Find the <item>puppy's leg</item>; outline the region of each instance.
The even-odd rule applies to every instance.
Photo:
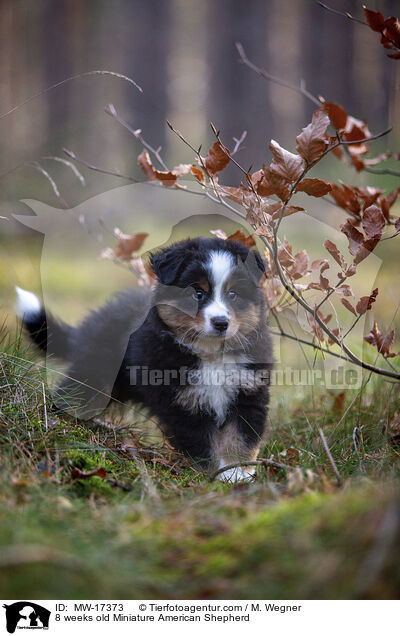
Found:
[[[169,413],[165,410],[158,414],[160,422],[159,426],[173,447],[200,465],[201,468],[208,468],[212,458],[211,452],[212,436],[215,429],[215,424],[212,417],[205,415],[199,415],[174,407]]]
[[[256,460],[265,428],[267,412],[266,408],[258,406],[251,408],[242,407],[232,418],[227,420],[224,426],[215,433],[212,440],[212,447],[213,465],[216,470],[230,464],[243,463]],[[255,466],[242,466],[228,469],[217,476],[219,480],[228,482],[245,481],[251,480],[255,470]]]
[[[236,420],[227,423],[213,435],[212,445],[213,469],[217,470],[231,464],[242,463],[246,461],[254,461],[257,457],[259,449],[259,444],[253,445],[248,445],[243,436]],[[216,476],[220,481],[231,482],[251,480],[254,470],[254,466],[240,466],[242,467],[230,468]]]

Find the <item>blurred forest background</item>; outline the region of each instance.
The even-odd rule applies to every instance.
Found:
[[[53,156],[65,157],[64,146],[90,163],[145,181],[136,161],[142,145],[103,110],[112,102],[118,113],[154,147],[162,146],[162,154],[169,165],[193,161],[193,154],[166,126],[166,118],[197,148],[201,143],[205,152],[214,139],[209,125],[212,120],[228,146],[247,129],[247,138],[237,158],[243,166],[258,168],[269,158],[268,144],[271,137],[293,151],[297,133],[309,122],[315,106],[299,94],[261,78],[239,62],[234,42],[241,41],[250,59],[274,75],[299,86],[302,79],[311,93],[342,104],[350,114],[367,121],[373,134],[393,125],[393,133],[375,143],[371,152],[397,148],[400,135],[400,64],[387,58],[376,34],[359,24],[326,11],[312,0],[201,0],[111,0],[57,0],[1,0],[0,5],[0,113],[6,113],[40,91],[71,76],[93,70],[110,70],[130,76],[144,89],[142,94],[128,82],[109,76],[84,76],[46,92],[0,119],[0,161],[1,193],[0,214],[10,219],[1,223],[0,303],[13,322],[14,284],[40,292],[44,275],[51,300],[72,321],[117,288],[132,283],[132,275],[110,263],[96,260],[103,246],[113,245],[112,228],[117,224],[124,232],[147,231],[150,235],[144,250],[154,248],[169,239],[172,225],[193,214],[222,213],[216,205],[200,198],[143,184],[126,186],[123,180],[79,167],[87,182],[84,188],[67,166],[47,158]],[[88,248],[88,235],[80,228],[68,234],[54,227],[55,235],[46,252],[47,273],[38,271],[44,238],[12,218],[12,214],[30,213],[19,200],[36,200],[58,209],[61,205],[44,176],[31,163],[37,160],[51,175],[68,206],[91,218],[103,219],[94,233],[99,241]],[[338,226],[338,210],[324,201],[307,199],[307,214],[325,223],[317,240],[301,218],[291,219],[283,229],[298,250],[306,248],[314,258],[320,257],[323,238],[341,239],[327,234],[327,224]],[[397,184],[396,177],[358,174],[330,156],[318,168],[319,177],[362,185],[375,185],[392,190]],[[332,0],[331,6],[363,18],[361,0]],[[391,317],[399,299],[381,287],[381,310]],[[371,0],[369,7],[389,15],[396,14],[397,0]],[[223,174],[223,183],[237,186],[242,176],[232,163]],[[365,269],[366,293],[371,291],[377,265]],[[391,280],[394,260],[381,272],[386,282]],[[385,251],[396,250],[395,241],[387,241]],[[96,199],[92,197],[113,190],[114,195]],[[46,231],[53,225],[51,214],[46,220]]]
[[[261,79],[238,62],[235,41],[242,42],[250,59],[273,74],[295,84],[304,79],[309,92],[340,103],[354,116],[367,119],[372,130],[379,131],[392,124],[399,132],[400,112],[400,66],[386,57],[377,37],[368,29],[343,17],[326,12],[312,0],[201,0],[85,0],[2,0],[0,4],[0,110],[3,114],[39,91],[70,76],[96,69],[113,70],[132,77],[143,89],[142,95],[126,82],[107,77],[84,77],[56,88],[0,120],[0,176],[21,163],[45,155],[62,154],[62,147],[69,147],[85,159],[141,177],[136,161],[138,145],[125,130],[104,113],[104,107],[111,101],[120,113],[134,128],[141,128],[147,140],[156,147],[162,145],[168,162],[182,161],[189,153],[167,128],[165,120],[169,120],[198,147],[202,143],[204,148],[212,139],[209,121],[221,130],[227,143],[247,129],[248,135],[240,159],[244,166],[262,164],[270,138],[278,139],[282,145],[293,144],[295,135],[309,120],[313,107],[304,97]],[[31,183],[31,170],[27,169],[2,180],[2,191],[12,198],[37,196],[40,185]],[[87,189],[71,188],[69,204],[75,205],[81,200],[116,184],[116,179],[89,175]],[[332,0],[331,6],[363,18],[361,0]],[[397,0],[371,0],[367,6],[389,15],[396,14]],[[53,165],[60,189],[71,177],[68,170]],[[227,182],[232,178],[233,168],[227,168]],[[49,203],[57,204],[48,191]]]

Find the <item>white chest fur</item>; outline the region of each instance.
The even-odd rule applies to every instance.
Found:
[[[245,365],[250,361],[246,355],[229,353],[215,356],[208,356],[202,359],[199,367],[188,374],[187,385],[179,393],[177,401],[180,405],[193,412],[204,411],[216,417],[218,423],[222,425],[225,420],[229,406],[235,399],[242,385],[246,385]]]

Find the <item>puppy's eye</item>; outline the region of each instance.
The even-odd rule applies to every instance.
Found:
[[[195,289],[193,293],[192,292],[192,296],[195,300],[199,301],[203,300],[205,296],[205,292],[201,289]]]
[[[238,295],[236,291],[231,289],[232,290],[229,290],[227,294],[229,298],[229,299],[233,300],[237,298]]]

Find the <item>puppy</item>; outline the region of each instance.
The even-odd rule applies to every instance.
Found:
[[[197,238],[178,242],[151,255],[150,263],[157,280],[153,290],[135,289],[118,295],[100,309],[91,313],[76,329],[46,314],[35,294],[17,288],[19,303],[18,313],[34,342],[49,355],[61,357],[70,364],[66,376],[52,398],[59,409],[71,412],[82,419],[94,416],[112,401],[142,403],[156,419],[171,444],[208,470],[217,470],[229,464],[255,460],[266,425],[272,350],[266,323],[265,299],[259,283],[264,271],[264,264],[258,253],[235,241],[216,238]],[[254,471],[252,467],[237,467],[221,472],[219,478],[227,481],[248,480]]]

